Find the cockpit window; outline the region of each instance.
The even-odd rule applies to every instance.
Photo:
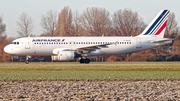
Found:
[[[19,42],[11,42],[11,44],[18,45],[19,45]]]

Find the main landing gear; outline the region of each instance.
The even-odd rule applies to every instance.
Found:
[[[86,59],[81,58],[80,60],[80,64],[81,63],[89,64],[90,63],[90,59],[86,58]]]

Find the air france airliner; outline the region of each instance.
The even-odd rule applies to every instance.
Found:
[[[157,15],[145,29],[142,33],[136,36],[132,37],[133,36],[127,37],[108,37],[104,36],[100,37],[29,37],[19,38],[11,42],[11,44],[7,45],[4,49],[5,52],[10,54],[17,55],[23,55],[28,56],[26,57],[26,61],[25,63],[29,64],[29,56],[33,55],[34,56],[38,55],[43,56],[51,56],[52,60],[61,61],[65,61],[72,60],[76,58],[80,58],[80,63],[86,63],[86,64],[90,63],[90,59],[88,59],[88,56],[95,55],[99,55],[108,54],[113,55],[129,53],[145,50],[156,47],[168,44],[172,44],[173,40],[168,38],[163,38],[164,36],[166,26],[168,18],[168,16],[170,12],[169,10],[161,10]]]

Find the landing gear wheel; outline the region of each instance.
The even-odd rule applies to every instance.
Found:
[[[28,59],[27,61],[25,61],[26,64],[30,64],[29,63]]]
[[[29,54],[28,56],[27,54],[25,63],[28,64],[29,64]]]
[[[86,56],[86,59],[83,59],[81,56],[80,63],[81,63],[89,64],[90,62],[90,58],[89,60]]]
[[[84,63],[85,61],[85,59],[80,59],[80,63]]]
[[[85,59],[85,63],[88,64],[90,63],[90,59]]]

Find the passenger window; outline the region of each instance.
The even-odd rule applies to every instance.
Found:
[[[124,44],[124,42],[121,43]]]
[[[16,42],[13,43],[16,44]]]
[[[125,43],[126,45],[126,42]]]
[[[19,45],[19,42],[16,43]]]

